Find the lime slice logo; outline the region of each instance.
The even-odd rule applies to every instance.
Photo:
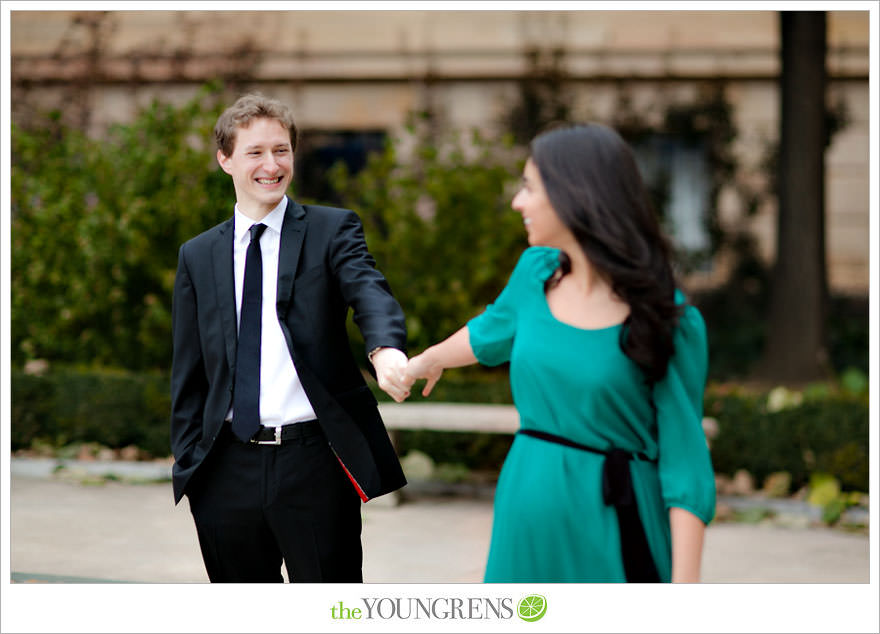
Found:
[[[530,622],[538,621],[546,614],[547,604],[545,597],[538,595],[530,595],[523,598],[518,605],[518,615],[523,621]]]

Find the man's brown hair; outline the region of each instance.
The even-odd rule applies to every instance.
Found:
[[[238,128],[247,128],[254,119],[264,118],[277,120],[285,129],[289,131],[292,151],[296,149],[298,133],[291,109],[279,100],[267,97],[259,93],[251,93],[242,96],[231,106],[220,115],[214,128],[214,134],[217,147],[225,156],[233,156]]]

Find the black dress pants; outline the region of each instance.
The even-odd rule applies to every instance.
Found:
[[[209,579],[213,582],[282,582],[281,567],[283,561],[291,582],[362,582],[361,500],[316,424],[317,433],[283,442],[279,445],[262,445],[241,442],[232,433],[227,423],[210,454],[194,476],[188,497]]]

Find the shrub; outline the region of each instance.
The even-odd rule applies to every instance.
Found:
[[[170,455],[169,426],[170,400],[167,377],[152,374],[102,370],[57,369],[43,376],[31,376],[19,371],[12,371],[12,410],[11,443],[13,450],[30,447],[35,441],[57,447],[72,443],[96,442],[114,449],[134,445],[155,456]]]
[[[367,242],[380,270],[385,274],[406,315],[410,349],[417,352],[451,334],[493,301],[506,283],[522,251],[527,245],[520,215],[511,209],[512,188],[518,181],[524,152],[511,147],[509,140],[487,140],[475,131],[467,140],[454,135],[445,138],[441,148],[426,136],[417,139],[412,157],[402,157],[399,148],[390,141],[383,152],[371,155],[364,170],[350,175],[342,162],[332,170],[332,182],[345,204],[358,212],[363,220]]]
[[[770,411],[766,394],[720,393],[708,390],[705,401],[705,414],[719,420],[719,434],[712,442],[712,458],[716,472],[732,476],[738,469],[746,469],[760,482],[773,472],[785,471],[791,474],[793,488],[798,488],[808,484],[811,473],[820,472],[831,474],[839,480],[844,489],[868,491],[868,405],[865,397],[832,391],[819,400],[803,399],[800,405],[790,405],[776,411]]]
[[[211,129],[219,111],[219,93],[210,86],[191,102],[179,108],[154,102],[142,110],[131,123],[112,126],[100,140],[63,124],[59,113],[51,113],[42,120],[42,127],[11,126],[11,284],[11,358],[18,366],[33,358],[71,364],[121,365],[132,370],[162,368],[170,365],[171,299],[179,244],[232,214],[233,191],[229,178],[219,170],[210,150]]]

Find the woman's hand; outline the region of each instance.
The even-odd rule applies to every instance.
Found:
[[[410,359],[406,367],[404,374],[404,380],[410,388],[414,382],[419,379],[426,379],[427,381],[422,391],[422,396],[428,396],[441,376],[443,371],[443,366],[435,361],[431,360],[431,347],[422,353]]]
[[[411,388],[413,383],[418,379],[426,379],[427,383],[422,391],[422,396],[428,396],[446,368],[455,368],[477,363],[477,359],[470,346],[468,329],[466,325],[443,341],[426,349],[422,353],[411,358],[408,363],[404,372],[403,381],[407,389]]]

